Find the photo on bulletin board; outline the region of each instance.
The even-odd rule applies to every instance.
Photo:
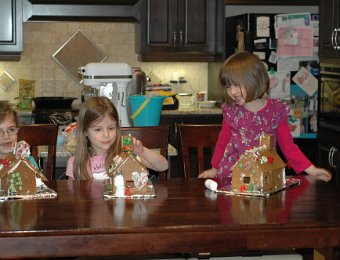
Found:
[[[300,61],[299,64],[299,68],[304,67],[309,71],[312,75],[317,76],[319,75],[319,65],[318,61],[314,60],[311,60],[307,61]]]
[[[317,92],[318,86],[318,79],[305,67],[301,67],[297,72],[292,78],[292,81],[295,83],[305,91],[308,96],[313,96]]]

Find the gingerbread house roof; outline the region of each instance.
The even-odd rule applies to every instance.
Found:
[[[23,165],[27,170],[26,172],[29,174],[33,174],[35,178],[36,176],[39,177],[43,180],[47,180],[44,174],[30,162],[28,158],[30,154],[29,149],[29,144],[24,141],[20,141],[17,145],[18,147],[13,148],[13,153],[9,153],[6,157],[2,158],[0,158],[0,165],[3,165],[0,169],[0,178],[2,178],[21,165]]]
[[[138,160],[135,154],[131,153],[126,153],[124,152],[119,155],[118,154],[118,158],[115,158],[113,163],[110,166],[109,172],[108,175],[111,176],[119,172],[123,174],[126,178],[131,179],[127,177],[133,173],[131,172],[148,172],[147,168]]]
[[[282,160],[281,158],[275,150],[267,150],[266,146],[262,146],[260,147],[248,150],[243,154],[235,165],[234,164],[233,170],[239,168],[241,168],[244,164],[245,166],[247,162],[258,166],[261,170],[261,171],[265,173],[268,172],[282,168],[285,168],[285,164]]]

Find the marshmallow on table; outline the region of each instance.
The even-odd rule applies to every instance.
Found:
[[[207,179],[205,182],[205,187],[210,190],[215,191],[217,190],[217,186],[218,186],[217,182],[214,181],[210,179]]]

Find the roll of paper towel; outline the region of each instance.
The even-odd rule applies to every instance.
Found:
[[[217,186],[218,186],[217,182],[214,181],[210,179],[207,179],[205,182],[205,187],[210,190],[215,191],[217,190]]]

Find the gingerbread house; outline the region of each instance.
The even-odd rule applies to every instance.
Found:
[[[9,196],[14,195],[32,195],[37,193],[37,187],[36,178],[38,177],[42,179],[42,180],[46,180],[45,176],[29,161],[29,145],[24,141],[20,141],[13,150],[13,153],[8,154],[6,157],[0,159],[0,190],[5,194]]]
[[[112,195],[115,197],[142,197],[153,196],[154,193],[153,186],[149,184],[148,170],[133,152],[132,140],[132,136],[123,136],[122,138],[123,150],[119,155],[115,157],[110,165],[109,172],[109,176],[111,176],[112,190]]]
[[[285,174],[285,164],[277,153],[274,147],[275,138],[271,135],[262,135],[260,139],[260,146],[246,151],[236,163],[232,169],[232,190],[235,194],[258,195],[266,196],[271,193],[276,192],[285,188],[285,183],[286,179]]]

